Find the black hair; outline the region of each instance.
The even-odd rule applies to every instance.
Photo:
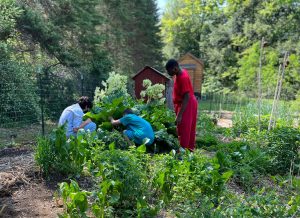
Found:
[[[89,97],[85,96],[83,96],[79,98],[78,103],[83,110],[87,107],[87,108],[91,109],[93,106],[92,102],[90,101]]]
[[[178,62],[174,59],[169,59],[171,60],[168,60],[165,66],[166,70],[171,70],[175,67],[179,67],[179,66]]]
[[[129,108],[128,108],[124,110],[123,115],[128,114],[134,114],[133,110]]]

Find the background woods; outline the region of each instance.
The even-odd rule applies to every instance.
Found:
[[[0,0],[0,213],[0,217],[68,217],[242,217],[294,217],[300,217],[300,109],[300,1],[294,0],[165,0],[166,7],[159,12],[157,5],[161,0]],[[177,58],[180,64],[189,70],[196,95],[201,98],[199,102],[196,133],[196,148],[194,152],[179,150],[174,111],[167,108],[165,94],[171,96],[171,79],[165,75],[164,64],[168,58]],[[93,99],[94,107],[83,117],[92,119],[97,124],[97,131],[90,132],[80,129],[76,136],[67,139],[64,127],[57,128],[57,121],[64,108],[74,103],[77,97],[87,95]],[[123,138],[123,126],[113,127],[109,118],[120,119],[125,108],[132,108],[135,113],[151,123],[155,136],[153,145],[133,145]],[[133,78],[136,84],[134,91]]]

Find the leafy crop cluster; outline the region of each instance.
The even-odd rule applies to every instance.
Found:
[[[178,146],[173,112],[155,103],[146,103],[132,99],[128,95],[123,96],[118,89],[108,95],[104,96],[92,111],[86,115],[95,121],[99,127],[97,132],[92,133],[81,131],[78,135],[67,140],[62,127],[55,130],[49,137],[40,139],[36,151],[36,159],[45,174],[50,175],[54,172],[58,172],[72,179],[59,185],[59,192],[64,204],[64,212],[60,217],[154,217],[163,212],[180,217],[248,217],[296,217],[300,215],[300,184],[299,173],[300,159],[299,155],[300,141],[300,130],[284,123],[269,132],[265,130],[259,131],[250,116],[245,125],[245,129],[237,134],[234,127],[230,129],[222,129],[215,126],[215,118],[201,113],[198,120],[197,147],[196,152],[182,151],[177,153]],[[155,143],[152,147],[142,145],[138,147],[130,145],[123,139],[121,128],[113,128],[107,120],[109,116],[120,119],[123,110],[128,107],[133,108],[135,112],[151,123],[155,131],[156,136]],[[92,182],[89,187],[83,186],[73,178],[86,177]]]
[[[153,130],[154,128],[156,138],[154,144],[147,148],[153,151],[161,150],[168,151],[172,149],[178,149],[179,145],[178,143],[175,122],[175,116],[174,112],[166,108],[162,103],[164,100],[163,96],[164,86],[160,84],[152,85],[150,80],[146,80],[144,81],[146,89],[145,92],[148,99],[146,103],[142,100],[135,100],[127,93],[127,77],[112,72],[105,83],[105,90],[96,89],[95,94],[96,104],[93,110],[85,115],[86,118],[91,118],[99,126],[101,134],[98,134],[98,137],[108,143],[114,142],[114,136],[118,135],[117,131],[121,131],[122,127],[113,128],[108,118],[120,119],[123,115],[123,111],[128,108],[132,108],[136,114],[140,116],[152,124]],[[116,143],[116,146],[125,148],[127,147],[121,143]],[[105,138],[101,137],[105,135]]]
[[[152,82],[148,79],[147,79],[143,81],[143,88],[144,86],[145,90],[141,91],[140,96],[145,99],[147,98],[147,103],[153,102],[154,101],[158,101],[156,102],[160,105],[163,105],[165,101],[165,99],[163,96],[163,91],[165,90],[165,86],[162,84],[156,84],[152,85]]]
[[[95,102],[98,103],[102,101],[105,97],[113,94],[117,92],[123,95],[127,96],[127,80],[128,80],[127,76],[125,76],[118,74],[114,72],[109,73],[109,77],[106,81],[105,83],[103,80],[102,84],[104,88],[102,89],[99,88],[101,87],[96,87],[94,99]]]
[[[59,187],[59,193],[64,202],[65,210],[61,217],[85,217],[89,214],[95,217],[155,217],[162,209],[180,217],[226,217],[231,216],[236,217],[243,212],[248,217],[284,217],[299,214],[300,202],[299,194],[300,180],[295,177],[290,185],[285,178],[273,173],[270,181],[273,185],[282,186],[288,186],[287,190],[278,192],[269,186],[261,187],[257,184],[268,174],[270,155],[266,155],[258,148],[254,148],[246,142],[234,142],[216,145],[206,148],[217,152],[213,157],[207,157],[202,150],[197,150],[193,153],[185,152],[179,160],[175,151],[165,154],[147,154],[145,145],[138,147],[129,146],[125,149],[118,149],[114,142],[108,145],[97,138],[97,134],[83,133],[65,142],[64,130],[60,128],[55,131],[56,136],[48,141],[40,141],[36,155],[38,162],[45,172],[61,172],[71,177],[78,176],[89,177],[93,184],[87,189],[83,188],[74,180],[61,183]],[[46,149],[45,145],[58,149],[48,156],[44,155],[44,160],[48,159],[48,165],[43,163],[39,155]],[[237,185],[243,190],[242,194],[237,194],[229,189],[232,183]],[[76,148],[71,146],[76,144]]]

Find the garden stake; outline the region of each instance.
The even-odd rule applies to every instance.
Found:
[[[280,97],[282,86],[283,80],[284,78],[285,68],[287,65],[289,55],[288,52],[285,52],[283,63],[281,67],[281,75],[279,79],[278,88],[277,93],[275,90],[275,94],[274,99],[275,99],[274,104],[274,110],[272,115],[271,113],[271,116],[270,120],[271,120],[269,124],[270,125],[270,129],[275,127],[276,119],[278,111],[278,104]],[[272,121],[271,119],[273,115],[274,117],[274,119]],[[273,106],[272,109],[273,111]]]
[[[257,78],[258,86],[258,131],[262,130],[261,129],[261,100],[262,96],[261,79],[262,64],[262,60],[264,45],[264,37],[262,37],[260,50],[260,54],[259,67]]]
[[[280,63],[278,71],[278,76],[277,83],[274,96],[272,107],[270,118],[268,127],[268,131],[272,130],[271,129],[273,120],[272,121],[273,117],[273,116],[275,109],[276,102],[278,90],[281,74],[281,69],[282,65]]]

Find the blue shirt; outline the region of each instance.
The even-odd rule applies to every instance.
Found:
[[[133,132],[133,135],[136,141],[140,144],[142,144],[144,139],[147,138],[151,139],[150,140],[150,142],[146,144],[152,144],[154,140],[154,133],[152,128],[149,122],[148,122],[142,118],[134,114],[125,114],[120,120],[121,123],[125,126],[126,126],[127,130],[129,130]]]

